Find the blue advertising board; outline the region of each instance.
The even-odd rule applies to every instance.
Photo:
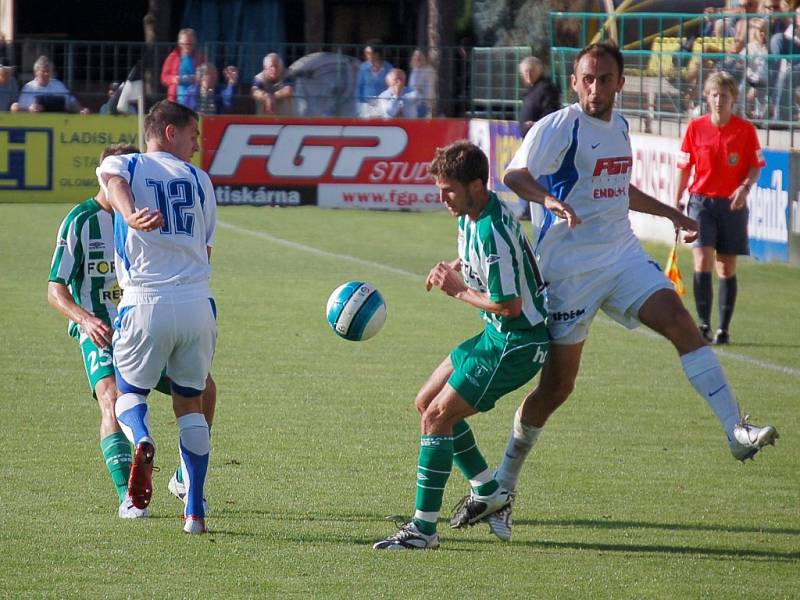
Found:
[[[790,177],[790,155],[788,151],[763,150],[766,165],[762,170],[758,181],[751,191],[748,198],[749,216],[748,226],[751,255],[758,260],[789,262],[789,199]]]

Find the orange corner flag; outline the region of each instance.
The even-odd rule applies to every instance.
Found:
[[[685,296],[686,292],[678,264],[677,248],[678,244],[678,238],[679,232],[676,230],[676,237],[666,265],[665,273],[667,277],[672,283],[676,291],[680,297]]]

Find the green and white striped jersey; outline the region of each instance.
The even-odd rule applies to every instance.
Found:
[[[114,232],[112,215],[104,210],[93,197],[74,207],[66,216],[59,229],[56,246],[51,265],[49,281],[68,285],[75,302],[86,310],[111,325],[117,314],[117,307],[122,297],[122,291],[117,283],[114,259]],[[76,323],[70,321],[68,331],[71,336],[79,338],[80,332]]]
[[[544,297],[544,286],[532,250],[519,222],[494,193],[490,192],[489,202],[475,222],[465,215],[458,218],[458,248],[462,275],[466,284],[471,288],[484,293],[494,302],[504,302],[518,297],[522,299],[522,310],[520,315],[514,318],[504,317],[482,310],[481,316],[500,332],[529,329],[545,320]]]

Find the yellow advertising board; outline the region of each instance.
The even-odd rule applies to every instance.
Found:
[[[137,120],[135,116],[79,115],[65,114],[22,114],[0,113],[0,202],[77,202],[94,195],[98,187],[95,172],[103,148],[109,144],[126,143],[138,146]]]

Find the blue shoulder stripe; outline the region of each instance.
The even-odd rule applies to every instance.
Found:
[[[561,201],[565,200],[578,180],[579,177],[575,162],[575,157],[578,145],[578,133],[580,120],[576,117],[572,130],[572,141],[565,155],[561,165],[557,171],[548,177],[548,182],[550,191],[555,197]]]
[[[202,208],[204,207],[205,197],[203,189],[199,182],[199,179],[195,167],[189,163],[185,163],[193,175],[195,179],[197,186],[201,207]]]

